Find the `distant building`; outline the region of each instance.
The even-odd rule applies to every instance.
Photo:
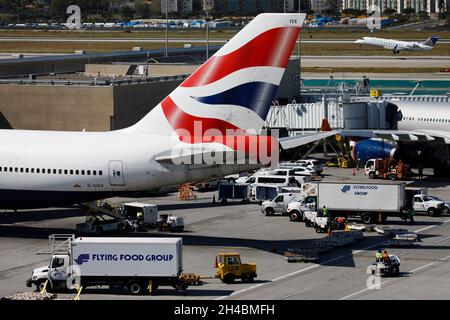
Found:
[[[310,10],[314,11],[314,13],[322,13],[327,10],[330,9],[330,4],[329,0],[310,0]]]
[[[371,5],[378,5],[382,14],[386,9],[390,9],[394,10],[398,13],[403,13],[406,8],[410,8],[414,9],[416,13],[421,12],[426,12],[429,14],[439,13],[439,0],[341,0],[343,10],[348,9],[354,9],[366,11],[371,13]],[[445,12],[450,5],[450,0],[444,0],[444,7],[442,11]],[[310,0],[313,1],[320,1],[318,0]]]
[[[193,10],[193,0],[160,0],[161,6],[161,12],[166,14],[166,9],[170,14],[170,12],[185,13],[192,12]]]
[[[228,13],[226,12],[235,13],[246,13],[269,12],[292,12],[296,11],[295,3],[299,0],[212,0],[214,3],[214,11],[222,13]]]

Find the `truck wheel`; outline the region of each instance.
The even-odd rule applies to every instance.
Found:
[[[375,179],[376,177],[376,176],[375,172],[370,172],[369,175],[370,180],[371,179]]]
[[[322,233],[322,227],[321,229],[318,225],[316,228],[315,226],[315,231],[318,233]]]
[[[450,213],[450,211],[448,207],[445,207],[442,212],[442,214],[446,214],[445,215]]]
[[[361,216],[361,221],[366,224],[370,224],[373,223],[374,219],[372,214],[368,213],[363,213]]]
[[[290,217],[290,221],[302,221],[302,215],[297,211],[295,210],[291,212],[289,216]]]
[[[265,209],[265,215],[268,216],[272,216],[274,215],[274,211],[273,208],[268,207],[268,208]]]
[[[230,284],[234,283],[235,279],[235,275],[231,273],[229,273],[224,276],[223,281],[225,283]]]
[[[44,288],[45,284],[45,280],[41,280],[37,282],[36,285],[36,290],[37,292],[41,292]]]
[[[398,267],[394,267],[392,270],[392,273],[397,276],[399,273],[399,268]]]
[[[99,226],[98,226],[93,230],[95,230],[94,233],[97,234],[97,235],[102,233],[103,232],[103,228]]]
[[[393,181],[396,180],[396,175],[395,174],[391,174],[389,177],[389,179]]]
[[[139,295],[143,293],[144,289],[143,286],[140,282],[132,282],[129,286],[129,290],[131,294],[135,295]]]
[[[431,217],[434,217],[436,215],[436,211],[435,208],[430,208],[427,210],[427,214]]]

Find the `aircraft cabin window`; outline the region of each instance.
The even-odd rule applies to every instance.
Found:
[[[15,172],[18,172],[18,168],[16,166],[14,169]]]
[[[121,174],[121,172],[119,171],[117,171],[117,176],[120,176]]]
[[[93,175],[96,175],[97,174],[96,170],[93,170]]]
[[[57,172],[57,170],[55,169],[53,169],[53,174],[56,174]]]
[[[51,174],[51,169],[47,169],[47,174]]]
[[[79,170],[75,170],[75,174],[78,175],[79,175]]]
[[[40,169],[38,167],[36,170],[36,173],[40,173]]]
[[[26,168],[25,171],[27,173],[29,173],[29,168]]]
[[[87,175],[91,175],[91,171],[89,170],[87,170]]]
[[[64,171],[65,176],[66,175],[68,174],[68,170],[66,168]]]
[[[60,174],[62,174],[62,169],[59,169],[58,172]]]
[[[11,166],[9,169],[10,172],[13,172],[13,168]]]
[[[2,171],[2,167],[0,167],[0,173]]]
[[[44,175],[45,173],[45,169],[43,169],[41,170]]]
[[[83,170],[81,170],[81,175],[84,175],[85,173],[85,171]]]
[[[73,170],[70,170],[70,174],[73,175]]]
[[[99,172],[100,177],[103,173],[100,169]]]
[[[24,171],[24,169],[22,168],[20,168],[20,172],[23,173]]]
[[[34,173],[34,168],[31,168],[31,173]]]

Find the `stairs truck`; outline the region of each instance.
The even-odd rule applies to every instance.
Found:
[[[301,202],[291,202],[287,208],[292,220],[292,214],[296,219],[300,220],[304,211],[306,206],[311,210],[320,212],[323,207],[327,207],[330,216],[335,217],[339,216],[360,218],[363,223],[369,224],[386,221],[388,216],[394,216],[403,217],[412,208],[413,202],[413,197],[417,202],[419,197],[427,202],[420,211],[426,211],[441,212],[444,208],[443,203],[419,196],[410,194],[405,188],[406,184],[403,182],[394,182],[360,183],[344,181],[345,182],[317,182],[314,192],[309,195]],[[415,204],[414,208],[419,208]]]
[[[49,265],[44,267],[34,269],[32,276],[27,282],[27,286],[35,285],[37,289],[43,289],[44,283],[47,283],[47,291],[56,291],[83,288],[100,285],[124,289],[135,295],[147,293],[154,294],[159,286],[170,286],[181,292],[185,291],[194,277],[188,277],[183,273],[182,258],[182,238],[162,238],[84,237],[76,238],[72,235],[51,235],[49,239],[49,249],[38,252],[51,254]]]

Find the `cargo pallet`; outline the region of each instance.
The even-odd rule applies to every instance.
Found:
[[[363,233],[361,230],[357,230],[349,231],[340,230],[338,231],[333,231],[331,237],[326,237],[318,240],[312,241],[310,245],[299,248],[288,248],[284,255],[286,261],[290,263],[295,262],[314,262],[319,261],[319,255],[327,252],[336,247],[342,247],[359,240],[363,240]]]

